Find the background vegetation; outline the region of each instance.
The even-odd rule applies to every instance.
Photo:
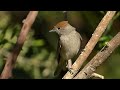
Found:
[[[16,65],[13,71],[13,78],[18,79],[50,79],[55,78],[53,74],[57,65],[56,55],[56,51],[58,36],[54,33],[50,33],[49,30],[51,30],[55,24],[63,20],[65,15],[62,11],[39,11],[39,13],[36,20],[29,33],[23,47],[19,56],[18,57]],[[27,17],[25,16],[29,13],[26,11],[0,11],[0,71],[1,73],[4,66],[7,55],[8,56],[16,42],[18,36],[22,26],[22,21]],[[69,11],[68,14],[68,18],[67,18],[69,22],[72,26],[76,27],[77,31],[81,34],[83,39],[82,48],[84,47],[87,42],[90,38],[95,29],[106,12],[104,11]],[[120,78],[120,48],[117,48],[114,52],[108,59],[108,60],[101,65],[97,70],[97,73],[101,74],[105,76],[105,78]],[[120,29],[120,16],[119,18],[120,13],[118,12],[110,23],[106,30],[100,39],[94,50],[89,57],[86,63],[107,43]]]

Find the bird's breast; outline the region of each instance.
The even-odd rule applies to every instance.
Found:
[[[80,33],[74,32],[68,35],[63,35],[60,37],[61,49],[60,53],[61,57],[65,59],[66,60],[73,58],[78,52],[80,48],[80,39],[78,34]]]

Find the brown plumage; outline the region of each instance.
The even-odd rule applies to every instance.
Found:
[[[58,29],[59,27],[64,28],[66,25],[67,27],[68,22],[69,21],[63,21],[59,22],[56,26]]]

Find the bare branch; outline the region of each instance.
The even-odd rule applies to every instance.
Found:
[[[94,56],[92,60],[77,74],[74,78],[75,79],[86,79],[90,77],[93,72],[95,72],[96,68],[102,64],[111,54],[120,44],[120,31],[112,40],[107,43],[107,45],[102,48],[96,55],[97,56]]]
[[[63,11],[64,15],[64,20],[68,21],[68,11]]]
[[[96,73],[93,73],[90,77],[90,78],[95,79],[104,79],[104,76],[101,75]]]
[[[33,24],[38,13],[38,11],[30,11],[26,19],[25,19],[23,23],[24,23],[18,38],[16,44],[11,53],[8,57],[6,61],[5,67],[4,68],[0,77],[2,79],[7,79],[11,77],[12,75],[12,69],[13,69],[18,56],[20,52],[25,41],[27,35],[32,25]]]
[[[115,15],[116,11],[108,11],[101,21],[96,29],[93,34],[91,38],[85,47],[85,48],[81,54],[80,54],[78,58],[74,63],[72,66],[73,72],[73,73],[72,75],[69,71],[64,75],[63,79],[72,79],[77,73],[81,67],[82,65],[85,61],[89,55],[90,54],[97,43],[99,39],[105,30],[109,23],[113,17]]]

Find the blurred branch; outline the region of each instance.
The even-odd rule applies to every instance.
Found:
[[[74,78],[75,79],[86,79],[90,77],[93,72],[95,72],[96,68],[102,64],[106,59],[107,61],[107,59],[112,53],[120,44],[120,31],[112,40],[108,42],[106,46],[105,46],[98,52],[96,56],[94,56],[92,60],[77,74]]]
[[[72,79],[77,73],[81,67],[83,63],[87,60],[87,58],[94,48],[97,43],[99,39],[102,35],[109,23],[113,17],[115,15],[116,11],[108,11],[101,21],[92,35],[91,39],[89,41],[85,47],[85,48],[79,56],[77,60],[76,60],[72,66],[73,72],[72,70],[73,74],[72,75],[69,71],[64,75],[63,79]]]
[[[90,78],[95,79],[104,79],[104,76],[101,75],[96,73],[93,73],[90,77]]]
[[[67,21],[68,21],[68,11],[63,11],[64,15],[64,20]]]
[[[27,35],[29,31],[37,16],[38,12],[39,11],[30,11],[27,17],[23,22],[24,23],[18,38],[16,44],[13,49],[11,53],[8,57],[6,61],[5,67],[4,68],[0,77],[2,79],[7,79],[11,77],[12,75],[12,69],[13,69],[18,56],[20,52],[25,41]]]

